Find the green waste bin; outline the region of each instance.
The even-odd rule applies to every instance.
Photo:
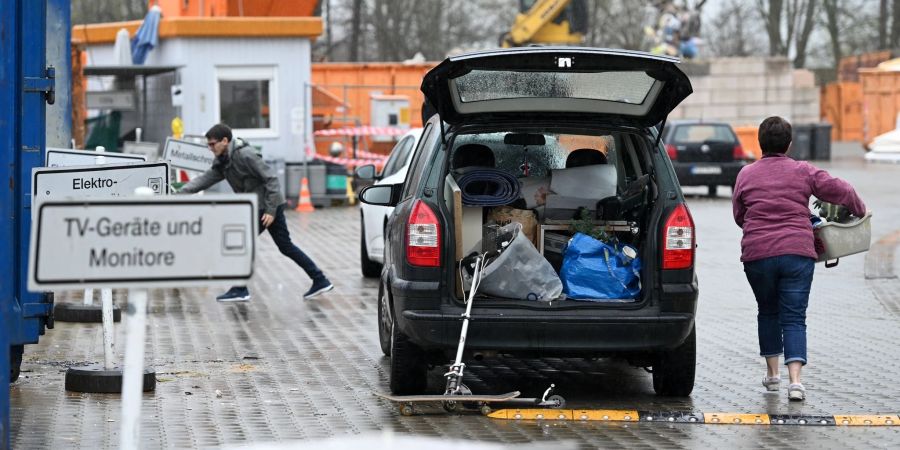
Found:
[[[326,193],[330,195],[335,195],[346,194],[347,190],[347,171],[345,167],[340,165],[328,164],[326,171]]]

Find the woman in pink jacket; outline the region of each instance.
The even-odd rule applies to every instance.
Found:
[[[733,213],[735,221],[743,230],[741,261],[758,305],[758,330],[760,353],[767,361],[767,373],[762,383],[768,391],[778,391],[780,383],[778,357],[784,354],[784,363],[788,368],[790,383],[788,394],[789,400],[805,400],[805,390],[800,379],[801,369],[807,362],[806,327],[806,312],[817,253],[815,249],[809,209],[810,196],[847,207],[852,214],[862,218],[866,211],[865,205],[849,184],[806,162],[794,160],[786,156],[792,139],[792,126],[781,117],[768,117],[759,127],[758,138],[763,154],[760,160],[742,169],[737,178],[733,195]]]

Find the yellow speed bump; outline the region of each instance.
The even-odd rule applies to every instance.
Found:
[[[582,410],[560,409],[500,409],[489,414],[488,417],[497,419],[514,420],[559,420],[592,421],[637,422],[639,419],[639,413],[635,410]]]
[[[770,424],[770,419],[768,414],[742,414],[720,413],[704,413],[704,422],[708,424],[730,424],[753,425],[765,425]]]
[[[893,415],[846,415],[842,416],[834,416],[836,425],[841,426],[895,426],[900,425],[900,417]]]
[[[500,419],[515,420],[571,420],[573,416],[573,411],[569,409],[500,409],[489,414],[488,417]]]

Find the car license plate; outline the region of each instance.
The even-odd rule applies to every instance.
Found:
[[[691,173],[695,175],[717,175],[722,173],[721,167],[717,166],[693,166],[691,169]]]

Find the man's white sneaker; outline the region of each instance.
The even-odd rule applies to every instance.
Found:
[[[771,377],[765,376],[761,384],[769,391],[778,391],[780,386],[780,377],[776,376],[775,377]]]

